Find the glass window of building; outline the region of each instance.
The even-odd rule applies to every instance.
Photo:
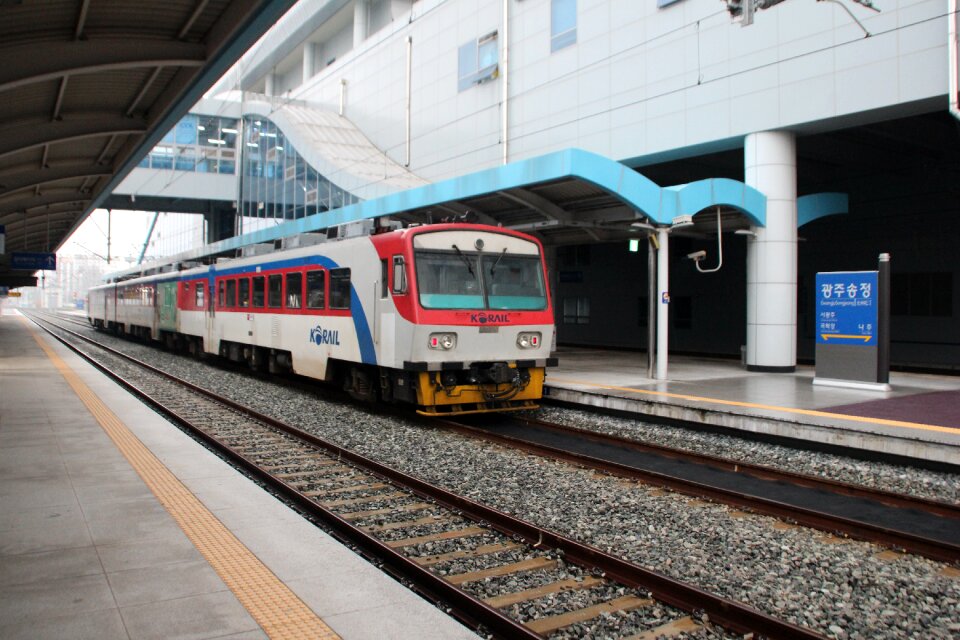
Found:
[[[494,31],[474,41],[473,40],[461,46],[458,51],[458,91],[463,91],[473,86],[496,77],[498,69],[498,31]]]
[[[576,0],[551,0],[551,52],[556,51],[576,43],[577,13]]]
[[[247,116],[243,123],[242,159],[239,212],[242,232],[249,232],[275,224],[280,220],[296,219],[355,203],[359,200],[351,194],[332,184],[314,168],[292,146],[272,121],[262,117]]]

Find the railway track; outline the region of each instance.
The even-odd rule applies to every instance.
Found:
[[[751,464],[642,442],[517,416],[478,417],[468,424],[449,420],[437,421],[456,432],[621,476],[639,480],[692,496],[783,519],[799,524],[917,554],[943,562],[960,565],[960,505],[934,501]]]
[[[610,637],[655,638],[695,631],[707,623],[735,633],[774,638],[823,638],[818,634],[772,617],[744,605],[672,579],[455,494],[385,466],[184,381],[60,326],[70,340],[49,329],[50,333],[266,485],[310,517],[430,599],[450,607],[452,614],[479,631],[506,638],[540,638],[558,634],[572,637],[581,634],[579,625],[607,625]],[[79,339],[150,374],[149,389],[141,388],[110,372],[108,367],[69,343]]]

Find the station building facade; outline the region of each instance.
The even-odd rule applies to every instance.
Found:
[[[298,216],[570,148],[582,149],[626,165],[663,186],[716,177],[738,179],[766,195],[766,224],[738,233],[673,234],[670,240],[670,350],[742,358],[749,368],[784,372],[813,356],[816,322],[813,305],[815,272],[875,269],[879,253],[892,254],[892,359],[895,366],[960,369],[960,326],[956,313],[960,272],[955,255],[960,233],[960,127],[948,98],[956,89],[956,7],[953,0],[806,1],[762,2],[751,8],[715,0],[330,0],[299,3],[229,72],[212,93],[238,104],[239,152],[289,146],[305,158],[301,191],[284,191],[283,179],[298,177],[297,165],[263,164],[241,176],[237,206],[241,218],[274,206],[272,216]],[[599,241],[549,245],[560,344],[646,348],[646,248],[632,253],[625,242],[605,243]],[[819,192],[843,195],[846,210],[811,220],[798,215],[797,198]],[[723,267],[712,273],[700,273],[685,255],[706,250],[705,264],[715,264],[722,241]],[[282,212],[265,193],[283,194]]]

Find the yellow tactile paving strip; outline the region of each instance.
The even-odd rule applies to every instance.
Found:
[[[331,640],[340,638],[216,518],[146,447],[57,354],[50,348],[29,323],[28,328],[35,339],[94,417],[158,499],[267,635],[273,639],[291,639]]]
[[[873,424],[956,434],[960,433],[960,429],[929,424],[869,417],[806,409],[785,407],[779,406],[690,395],[643,389],[601,384],[586,381],[567,379],[560,377],[551,377],[554,381],[564,383],[627,392],[640,395],[647,395],[715,404],[780,412]]]

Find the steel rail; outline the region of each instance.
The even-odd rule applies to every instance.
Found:
[[[953,544],[842,517],[816,511],[782,502],[725,489],[653,471],[646,470],[599,458],[517,438],[446,420],[436,420],[452,430],[464,435],[495,442],[532,453],[603,471],[615,475],[661,486],[686,495],[718,502],[830,532],[840,532],[850,537],[908,551],[942,562],[960,565],[960,545]]]
[[[63,331],[211,399],[348,461],[370,473],[392,481],[415,494],[472,518],[506,535],[523,539],[536,548],[560,551],[572,562],[598,571],[630,587],[645,589],[654,598],[686,611],[706,613],[712,622],[736,632],[786,640],[824,640],[825,636],[808,629],[775,618],[746,605],[717,595],[645,568],[441,488],[360,455],[191,383],[72,331],[58,327]],[[416,589],[426,597],[455,606],[456,616],[474,626],[482,626],[505,638],[542,638],[535,633],[363,532],[281,480],[275,478],[248,459],[192,425],[184,424],[183,419],[48,329],[42,327],[55,338],[143,400],[168,415],[219,450],[309,514],[322,520],[331,530],[378,561],[388,572],[415,585]]]
[[[512,419],[546,429],[601,443],[711,466],[725,471],[747,475],[766,480],[782,481],[809,488],[824,489],[841,495],[875,501],[891,507],[920,510],[939,516],[960,519],[960,504],[956,504],[881,490],[822,477],[818,477],[756,464],[634,440],[600,432],[595,432],[527,417],[512,415]]]

